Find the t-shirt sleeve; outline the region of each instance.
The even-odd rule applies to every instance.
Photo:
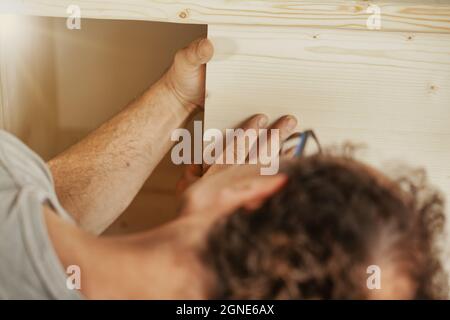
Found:
[[[47,204],[55,209],[64,219],[71,220],[70,216],[62,209],[57,200],[50,173],[42,160],[18,140],[5,132],[0,131],[0,299],[81,299],[79,291],[68,289],[66,285],[67,276],[61,263],[58,258],[48,235],[42,209],[43,205]]]

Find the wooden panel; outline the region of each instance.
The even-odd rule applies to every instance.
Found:
[[[2,30],[1,26],[1,22],[0,24],[0,129],[5,129],[4,112],[4,111],[6,107],[7,100],[6,99],[6,79],[5,75],[6,61],[5,61],[3,52],[1,48],[4,46],[3,39],[4,38],[1,34]]]
[[[3,112],[4,112],[4,108],[3,106],[4,102],[3,99],[2,90],[1,79],[0,81],[0,129],[4,129],[5,128]],[[0,80],[1,78],[1,68],[0,70]]]
[[[6,129],[6,124],[5,115],[8,101],[7,96],[7,61],[7,55],[8,37],[7,32],[9,21],[8,22],[9,17],[3,15],[0,21],[0,129]]]
[[[328,0],[298,0],[294,1],[240,0],[231,1],[227,0],[185,0],[171,1],[149,0],[99,0],[93,1],[75,0],[2,0],[3,8],[27,14],[66,17],[66,8],[70,5],[77,5],[81,8],[83,17],[88,18],[117,19],[148,20],[188,23],[219,24],[276,25],[343,28],[352,29],[366,29],[366,21],[371,13],[367,13],[367,8],[371,3],[379,5],[382,15],[382,30],[387,31],[407,31],[450,32],[450,2],[446,0],[378,0],[370,1]]]
[[[56,77],[58,85],[58,127],[62,130],[75,130],[87,132],[92,130],[121,110],[131,101],[145,91],[152,83],[156,82],[169,67],[177,50],[182,48],[197,38],[206,36],[206,26],[198,25],[182,25],[166,23],[139,21],[116,21],[85,19],[81,30],[70,30],[66,28],[65,19],[54,19],[55,57]]]
[[[341,31],[279,27],[254,27],[210,26],[209,35],[216,48],[215,56],[207,70],[207,99],[205,121],[206,128],[232,128],[242,120],[253,114],[263,112],[273,119],[283,114],[295,114],[300,121],[299,129],[312,128],[316,130],[319,138],[325,146],[349,140],[370,146],[363,158],[378,166],[386,161],[398,159],[416,166],[426,166],[434,182],[450,196],[450,35],[389,33],[373,33],[369,31]]]
[[[6,50],[4,49],[7,45],[6,29],[7,25],[3,18],[0,22],[0,129],[5,129],[5,125],[4,114],[6,107],[7,102],[6,93],[7,95],[6,86],[6,80],[7,82],[6,73],[7,64],[6,57]]]
[[[0,18],[0,76],[2,99],[2,117],[3,128],[17,136],[31,148],[40,154],[43,158],[48,159],[54,150],[56,123],[56,88],[54,78],[53,51],[53,40],[51,34],[52,25],[49,19],[38,17],[25,17],[8,15]]]

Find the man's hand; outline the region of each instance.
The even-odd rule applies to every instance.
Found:
[[[212,223],[222,216],[230,213],[239,208],[244,208],[250,211],[257,209],[265,200],[281,188],[288,179],[283,173],[271,176],[264,176],[260,174],[261,164],[248,164],[232,165],[214,164],[203,171],[201,165],[190,165],[178,185],[178,192],[183,194],[184,205],[181,212],[184,215],[195,215]],[[294,131],[298,121],[293,116],[284,116],[270,126],[269,129],[278,129],[280,142],[289,137]],[[253,129],[258,130],[266,128],[267,118],[263,115],[256,115],[242,124],[241,128],[245,130]],[[248,156],[249,148],[244,153]],[[271,143],[269,138],[267,143]]]
[[[205,64],[212,58],[214,51],[212,44],[208,39],[198,39],[185,48],[177,52],[173,64],[161,80],[163,85],[167,87],[169,91],[180,103],[180,104],[190,112],[192,112],[199,108],[203,108],[205,99]]]
[[[261,115],[256,115],[245,121],[238,128],[245,130],[252,129],[257,130],[266,128],[267,130],[278,129],[280,134],[279,138],[280,140],[280,144],[292,134],[297,124],[296,118],[292,116],[286,116],[282,117],[272,124],[267,129],[266,127],[268,120],[266,116],[259,114]],[[221,164],[214,164],[211,166],[193,164],[187,165],[182,177],[178,182],[176,190],[178,195],[182,195],[188,188],[203,177],[206,177],[228,168],[233,167],[233,165]],[[249,151],[248,149],[243,152],[248,157]],[[270,144],[270,135],[267,144]],[[237,149],[232,152],[236,155]],[[223,153],[227,153],[225,149]]]

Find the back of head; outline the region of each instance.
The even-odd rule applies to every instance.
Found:
[[[447,285],[439,277],[443,272],[434,246],[436,235],[441,232],[444,222],[443,201],[438,193],[432,192],[422,198],[423,190],[427,188],[423,179],[419,184],[406,177],[392,181],[357,161],[334,156],[316,155],[293,162],[284,169],[290,178],[287,185],[255,211],[249,212],[241,210],[225,218],[211,230],[205,254],[206,262],[216,276],[216,286],[211,294],[213,298],[250,299],[303,299],[442,298]],[[369,266],[376,266],[381,272],[380,289],[369,288],[367,284]]]

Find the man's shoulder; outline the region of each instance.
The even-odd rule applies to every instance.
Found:
[[[56,298],[77,299],[82,298],[78,293],[67,289],[66,284],[66,274],[54,250],[47,232],[45,221],[42,210],[44,203],[51,203],[54,207],[57,202],[49,172],[43,160],[18,139],[6,132],[0,130],[0,273],[0,297],[15,299],[52,299]]]

